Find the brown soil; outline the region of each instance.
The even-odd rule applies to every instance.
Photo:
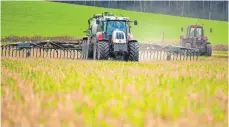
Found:
[[[213,44],[212,49],[215,50],[228,51],[228,45],[218,44],[219,45],[214,45]]]

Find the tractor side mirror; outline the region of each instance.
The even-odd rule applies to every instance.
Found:
[[[96,20],[96,24],[99,24],[101,22],[98,20]]]
[[[212,33],[212,28],[210,28],[210,33]]]
[[[137,20],[134,20],[134,25],[138,25],[138,24]]]
[[[87,33],[88,33],[88,30],[86,30],[82,32]]]
[[[181,32],[183,32],[183,27],[181,27]]]

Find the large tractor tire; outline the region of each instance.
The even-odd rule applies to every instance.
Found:
[[[212,48],[211,44],[206,44],[206,54],[207,56],[211,56],[212,54]]]
[[[91,59],[93,59],[93,44],[89,44],[88,54],[88,58]]]
[[[137,42],[129,42],[128,46],[129,48],[129,60],[132,61],[139,61],[139,43]]]
[[[97,46],[97,50],[96,55],[98,60],[107,60],[109,56],[109,50],[110,46],[109,48],[109,43],[104,41],[99,41]]]

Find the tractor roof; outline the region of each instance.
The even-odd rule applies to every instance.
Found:
[[[104,20],[122,20],[129,21],[129,18],[127,17],[120,16],[116,16],[112,13],[108,12],[105,12],[101,14],[96,14],[92,17],[94,18]]]
[[[124,20],[128,21],[130,19],[127,17],[123,17],[109,16],[104,16],[104,19],[107,20]]]
[[[189,27],[194,28],[204,28],[202,27],[204,26],[200,25],[194,24],[196,25],[189,25]]]

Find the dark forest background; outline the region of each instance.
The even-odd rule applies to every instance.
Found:
[[[143,12],[149,12],[163,14],[181,16],[187,17],[202,18],[212,20],[217,20],[228,21],[228,1],[114,1],[108,0],[110,1],[57,1],[59,2],[63,2],[67,3],[84,5],[111,8],[115,8],[122,9],[131,10]]]

